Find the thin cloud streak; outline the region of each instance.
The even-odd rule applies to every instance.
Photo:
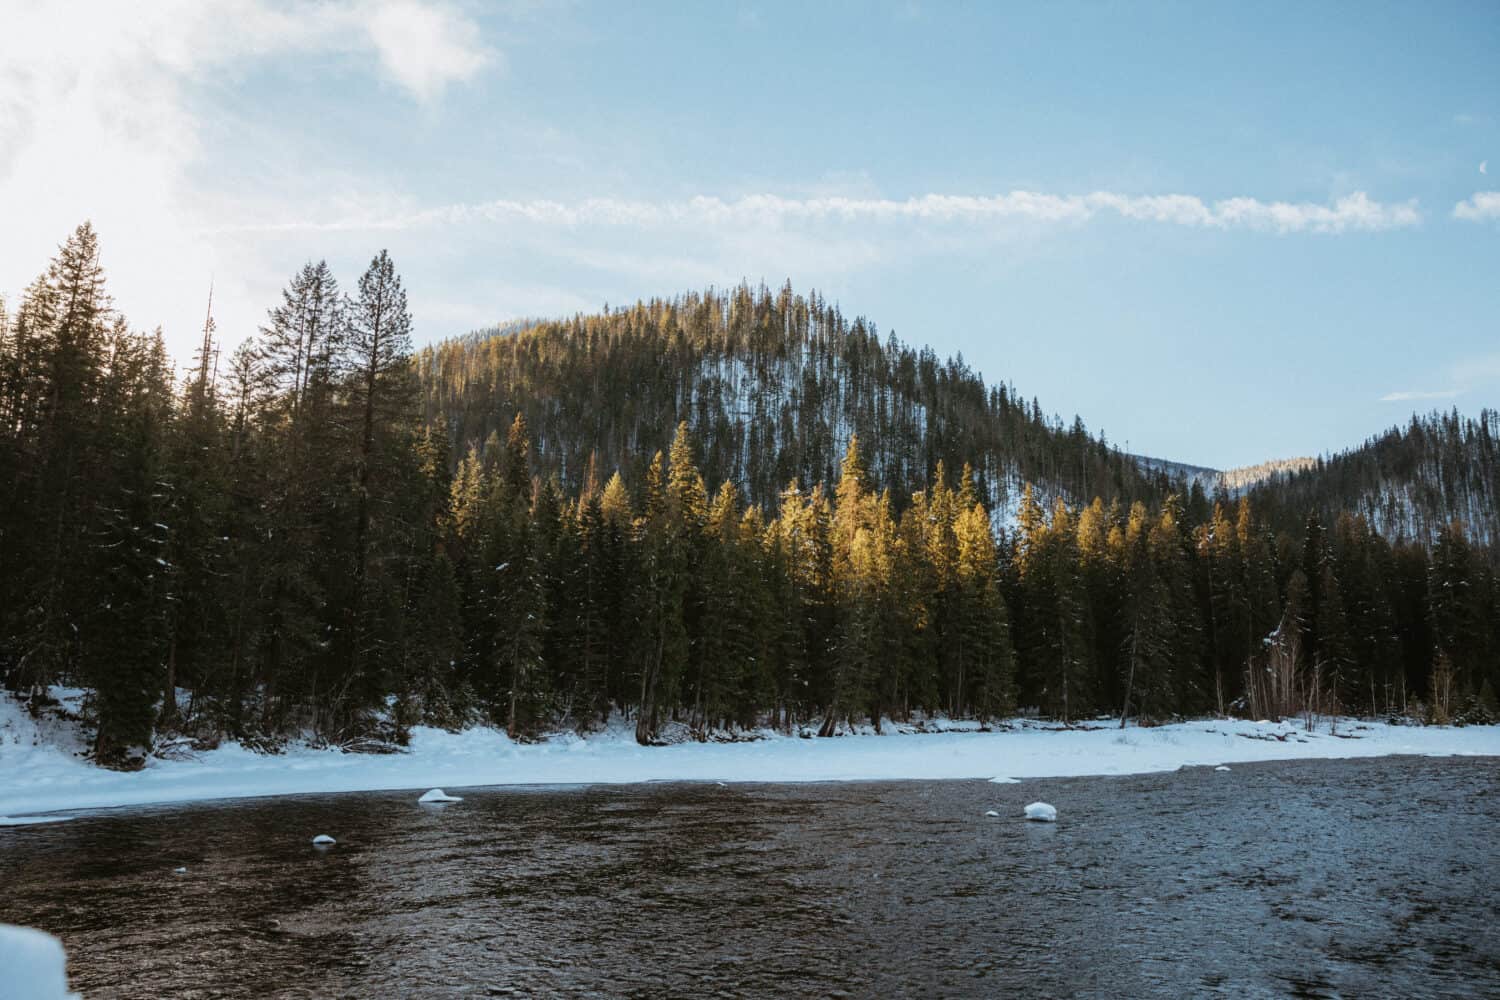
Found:
[[[1447,390],[1423,391],[1400,391],[1388,393],[1380,397],[1381,402],[1399,402],[1450,399],[1460,396],[1465,391],[1460,389],[1451,389]]]
[[[1189,194],[1138,196],[1099,191],[1081,195],[1059,195],[1020,190],[998,195],[959,195],[927,194],[903,200],[847,197],[787,198],[767,193],[728,199],[704,195],[681,201],[589,199],[570,203],[550,200],[499,200],[336,220],[233,225],[211,230],[216,233],[280,233],[403,230],[426,227],[522,221],[545,226],[654,228],[688,225],[782,225],[802,222],[875,223],[905,222],[976,225],[1014,221],[1059,225],[1081,225],[1102,216],[1203,229],[1245,230],[1278,234],[1374,232],[1413,227],[1423,220],[1415,201],[1382,204],[1360,191],[1327,204],[1264,201],[1244,196],[1210,202]]]

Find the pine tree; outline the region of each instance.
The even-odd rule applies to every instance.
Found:
[[[1241,547],[1240,536],[1229,519],[1229,514],[1222,502],[1216,502],[1208,524],[1201,530],[1197,551],[1206,575],[1207,603],[1206,612],[1213,677],[1215,710],[1221,715],[1225,714],[1237,685],[1236,679],[1242,674],[1249,644],[1247,638],[1252,629],[1250,600],[1246,592],[1245,557]]]
[[[749,554],[743,549],[740,536],[742,518],[736,488],[726,480],[717,493],[707,515],[705,548],[700,576],[702,591],[702,614],[699,638],[695,652],[697,675],[693,721],[698,737],[703,740],[711,726],[741,717],[741,698],[751,679],[755,658],[752,642],[754,625],[750,618],[753,608],[753,573]]]
[[[500,668],[507,681],[506,729],[512,739],[531,738],[548,714],[548,693],[543,655],[546,606],[543,575],[535,549],[533,536],[528,526],[515,541],[510,575],[502,577],[505,609],[501,616],[502,628],[496,640]]]
[[[1437,542],[1433,549],[1429,581],[1429,609],[1434,647],[1452,669],[1454,690],[1459,698],[1477,692],[1489,666],[1482,662],[1481,652],[1484,647],[1484,635],[1488,628],[1486,609],[1488,595],[1479,585],[1476,563],[1463,526],[1456,521],[1439,532]]]
[[[611,574],[611,564],[617,557],[612,552],[621,542],[611,537],[611,529],[605,518],[601,497],[597,489],[581,500],[576,511],[576,528],[580,553],[580,569],[577,581],[577,631],[575,639],[579,676],[578,728],[582,731],[607,723],[611,706],[611,658],[610,623],[619,619],[611,614],[610,595],[606,589],[612,576],[623,587],[618,573]]]
[[[12,606],[20,612],[12,630],[16,661],[26,664],[27,681],[64,674],[76,661],[83,613],[94,604],[88,588],[91,540],[100,530],[101,502],[111,502],[112,484],[97,472],[111,467],[103,437],[107,416],[98,404],[104,375],[108,332],[114,318],[99,259],[98,238],[86,222],[63,243],[44,275],[28,289],[16,322],[29,387],[23,390],[19,478],[15,486],[14,565],[26,568],[15,581]]]
[[[640,688],[636,740],[644,746],[658,741],[664,708],[669,712],[675,705],[689,656],[689,640],[683,613],[685,582],[680,522],[673,513],[682,509],[680,494],[675,502],[670,498],[664,458],[658,451],[647,471],[645,485],[645,511],[640,533],[642,580],[640,590],[638,616],[643,641],[639,657]]]
[[[336,516],[347,500],[345,450],[338,439],[335,414],[337,371],[335,365],[345,330],[337,284],[326,264],[306,264],[287,285],[280,305],[270,310],[252,352],[237,358],[241,365],[253,359],[255,370],[240,370],[242,404],[237,420],[237,439],[262,451],[265,481],[254,487],[262,498],[254,523],[260,580],[256,592],[258,687],[262,690],[260,728],[274,733],[307,720],[320,732],[327,721],[322,711],[344,670],[333,662],[334,638],[348,629],[331,597],[348,577],[348,563],[336,555],[341,527]]]
[[[640,622],[637,613],[642,604],[638,566],[638,550],[635,545],[635,518],[629,493],[617,470],[607,483],[598,501],[602,523],[596,555],[598,569],[607,682],[599,707],[602,721],[611,707],[624,707],[634,703],[638,688],[634,681],[634,658],[639,648],[638,633]]]
[[[1129,672],[1121,666],[1121,651],[1125,643],[1122,624],[1125,615],[1126,589],[1123,577],[1126,567],[1123,526],[1116,509],[1106,509],[1101,498],[1097,498],[1080,511],[1077,522],[1077,547],[1086,601],[1090,610],[1089,656],[1094,664],[1094,684],[1104,702],[1112,706],[1123,702],[1122,680]]]
[[[339,696],[354,686],[361,708],[378,697],[380,676],[392,663],[390,647],[371,622],[372,608],[389,601],[394,580],[370,578],[370,566],[383,564],[371,558],[372,547],[389,541],[390,526],[374,525],[375,513],[387,505],[402,461],[408,457],[416,387],[411,368],[411,321],[405,291],[387,252],[381,250],[358,281],[358,296],[346,305],[347,324],[339,363],[355,425],[351,576],[341,617],[346,660]],[[349,710],[335,702],[335,713]]]
[[[957,518],[955,526],[958,548],[958,575],[964,596],[964,610],[961,623],[965,653],[963,704],[983,718],[996,718],[1009,713],[1013,707],[1014,660],[1005,605],[1000,596],[997,553],[988,515],[982,504],[976,502]]]
[[[831,736],[867,698],[875,653],[879,590],[887,557],[873,523],[875,505],[866,488],[866,474],[856,437],[851,437],[841,468],[832,513],[832,576],[839,598],[834,655],[822,700],[825,710],[820,736]]]
[[[1089,612],[1079,566],[1076,527],[1065,501],[1056,500],[1050,523],[1042,526],[1033,515],[1022,517],[1018,559],[1022,632],[1022,696],[1068,722],[1093,708],[1092,667],[1088,659]]]

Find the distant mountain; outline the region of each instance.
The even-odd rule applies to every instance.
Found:
[[[1196,484],[1209,496],[1215,495],[1221,488],[1231,497],[1236,497],[1256,486],[1276,478],[1316,467],[1318,460],[1309,456],[1266,461],[1255,465],[1222,470],[1140,455],[1131,455],[1137,464],[1150,475],[1166,475],[1171,480],[1180,482],[1189,489]]]
[[[1335,456],[1280,459],[1227,471],[1122,452],[1087,431],[1079,418],[1065,423],[1007,383],[988,383],[959,356],[941,360],[930,347],[910,347],[861,318],[851,320],[818,296],[744,286],[553,320],[521,319],[425,348],[418,356],[426,420],[446,427],[455,455],[499,441],[515,413],[523,413],[534,437],[536,467],[571,491],[619,469],[636,489],[654,452],[666,447],[678,422],[687,421],[701,445],[703,471],[710,484],[734,480],[751,502],[773,509],[790,481],[832,483],[850,436],[860,436],[876,486],[890,489],[898,510],[942,462],[951,478],[969,462],[997,526],[1013,525],[1024,483],[1030,483],[1041,500],[1159,502],[1169,493],[1251,497],[1256,510],[1278,529],[1300,534],[1309,510],[1330,521],[1341,509],[1362,515],[1387,539],[1431,544],[1441,526],[1460,519],[1476,542],[1500,540],[1497,417],[1492,410],[1468,420],[1455,413],[1424,416]]]
[[[850,320],[820,297],[742,286],[731,291],[691,294],[559,321],[533,322],[472,334],[425,349],[418,357],[428,421],[443,421],[459,456],[468,447],[500,440],[515,413],[523,412],[535,441],[534,460],[544,474],[556,474],[567,489],[576,490],[590,475],[605,478],[617,468],[636,487],[656,450],[666,448],[679,421],[687,421],[700,443],[702,469],[711,486],[727,479],[740,484],[750,502],[772,507],[790,481],[834,483],[850,435],[860,436],[876,486],[890,489],[897,509],[926,484],[940,461],[954,478],[964,463],[971,463],[997,525],[1012,521],[1026,482],[1044,499],[1160,500],[1166,485],[1081,424],[1045,416],[1037,400],[1026,401],[1011,384],[988,384],[959,357],[942,360],[930,349],[910,347],[863,319]]]

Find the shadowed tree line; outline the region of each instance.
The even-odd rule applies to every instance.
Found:
[[[322,262],[298,270],[256,334],[222,359],[211,315],[185,378],[176,377],[159,335],[132,331],[107,298],[96,235],[82,225],[0,321],[0,669],[7,687],[39,704],[49,684],[83,685],[99,763],[130,767],[166,732],[267,743],[295,733],[345,745],[402,743],[412,725],[496,724],[525,740],[561,725],[587,732],[624,717],[644,743],[770,726],[835,734],[861,722],[938,715],[992,720],[1026,708],[1069,721],[1107,714],[1153,721],[1196,712],[1423,711],[1442,721],[1493,714],[1500,602],[1490,550],[1470,543],[1460,520],[1438,529],[1432,546],[1387,542],[1362,514],[1307,512],[1293,530],[1258,515],[1261,500],[1178,496],[1081,428],[1048,421],[1007,387],[990,391],[962,366],[880,340],[817,300],[741,289],[412,350],[409,305],[392,260],[382,251],[347,292]]]

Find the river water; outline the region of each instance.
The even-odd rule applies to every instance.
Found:
[[[466,789],[462,804],[419,807],[415,793],[356,793],[103,812],[58,825],[0,828],[0,921],[41,927],[65,939],[73,985],[87,997],[846,996],[1268,996],[1339,997],[1500,996],[1500,759],[1385,759],[1245,765],[1129,777],[1036,780],[1006,785],[972,781],[769,785],[653,784],[611,787]],[[1038,798],[1058,806],[1056,825],[1025,823],[1021,807]],[[319,832],[338,838],[331,850],[310,846]]]

